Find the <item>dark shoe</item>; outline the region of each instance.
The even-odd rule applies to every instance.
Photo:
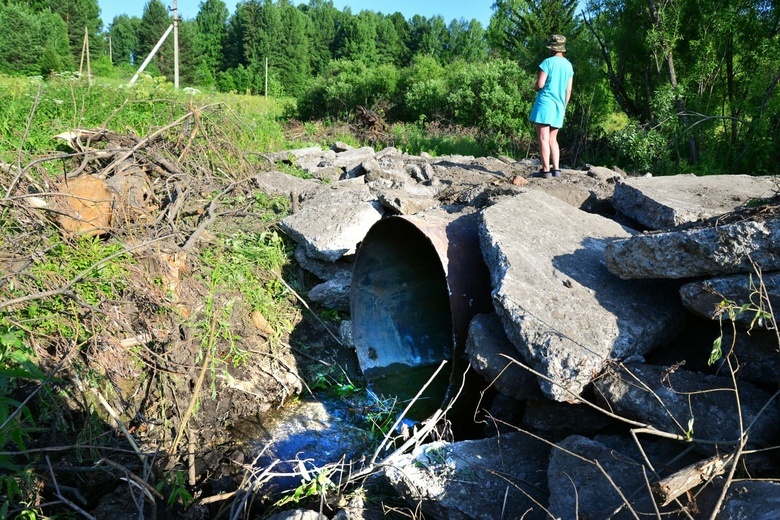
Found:
[[[561,176],[561,171],[557,169],[553,170],[552,171],[552,177],[553,177],[557,178]]]
[[[531,177],[536,178],[543,178],[548,179],[552,177],[552,176],[551,172],[547,171],[547,172],[541,170],[537,172],[536,172],[531,175]]]

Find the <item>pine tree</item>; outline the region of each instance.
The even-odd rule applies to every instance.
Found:
[[[377,34],[376,43],[379,64],[392,64],[398,67],[404,66],[407,52],[403,41],[396,29],[396,25],[392,17],[386,17],[381,15],[377,15],[376,34]]]
[[[311,68],[315,74],[323,73],[326,69],[328,64],[333,58],[333,51],[335,44],[337,27],[342,17],[342,13],[335,8],[330,0],[310,0],[309,4],[300,7],[301,11],[307,16],[310,22],[307,26],[309,31],[308,37],[311,44]]]
[[[376,45],[377,33],[376,20],[372,12],[364,11],[357,15],[345,16],[338,29],[336,41],[337,43],[336,58],[359,61],[366,65],[376,65],[379,58]]]
[[[138,31],[138,49],[140,54],[138,58],[142,63],[172,23],[172,18],[167,9],[160,0],[149,0],[144,9]],[[173,38],[169,36],[154,56],[152,63],[159,73],[171,79],[173,78]]]
[[[140,66],[139,55],[139,38],[138,33],[141,19],[137,17],[131,17],[123,14],[114,18],[113,22],[109,25],[109,33],[111,40],[111,48],[112,60],[115,65],[130,64],[136,63]]]
[[[32,75],[45,74],[66,67],[72,67],[72,57],[68,43],[66,26],[59,16],[48,11],[36,12],[20,4],[11,3],[7,5],[0,5],[0,26],[14,29],[7,30],[0,40],[0,72],[21,75]]]
[[[576,10],[578,6],[578,0],[497,0],[494,6],[495,11],[488,30],[488,38],[492,46],[498,49],[501,54],[519,61],[525,67],[533,67],[547,57],[549,53],[545,46],[551,34],[562,34],[571,40],[582,30],[576,19]]]
[[[53,13],[57,14],[62,18],[66,25],[71,54],[77,58],[81,56],[84,42],[85,27],[89,35],[90,55],[93,59],[103,54],[103,40],[100,36],[102,29],[102,21],[100,17],[100,9],[97,0],[49,0],[49,7]]]
[[[487,58],[487,44],[485,38],[485,31],[480,22],[474,19],[468,22],[464,19],[454,20],[450,23],[448,42],[445,53],[445,59],[447,62],[458,59],[473,63],[485,61]]]
[[[223,65],[223,52],[227,38],[227,25],[229,14],[226,4],[223,0],[206,0],[200,4],[200,9],[196,17],[198,47],[201,54],[200,61],[203,68],[214,78]]]
[[[277,52],[273,53],[274,67],[278,72],[278,76],[284,93],[294,96],[300,95],[303,91],[306,84],[311,77],[311,45],[307,35],[311,32],[308,27],[309,20],[302,12],[288,3],[280,8],[280,30],[278,34],[280,39],[276,48]]]
[[[409,43],[411,32],[411,27],[409,21],[399,12],[395,12],[386,18],[390,20],[394,27],[396,33],[400,40],[397,60],[395,64],[400,67],[408,66],[412,56],[409,47]]]

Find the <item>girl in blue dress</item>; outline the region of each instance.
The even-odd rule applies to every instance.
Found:
[[[573,77],[573,69],[571,64],[564,56],[566,39],[563,35],[553,34],[547,46],[552,55],[541,63],[537,80],[534,86],[537,94],[529,119],[535,124],[540,150],[542,169],[531,176],[547,178],[560,176],[560,150],[557,140],[558,131],[563,125],[565,109],[571,97]]]

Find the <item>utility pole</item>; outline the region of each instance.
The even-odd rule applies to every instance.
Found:
[[[128,85],[133,85],[136,81],[141,73],[146,67],[152,59],[163,43],[172,30],[174,25],[169,25],[169,26],[163,35],[152,50],[133,77],[130,81]]]
[[[86,57],[87,67],[87,75],[90,86],[92,84],[91,73],[90,57],[89,50],[89,38],[88,29],[85,25],[85,29],[83,43],[81,57],[79,69],[79,77],[83,77],[83,66]]]
[[[179,90],[179,55],[178,32],[178,25],[179,19],[178,15],[177,0],[174,0],[173,15],[174,39],[174,85],[175,89]]]

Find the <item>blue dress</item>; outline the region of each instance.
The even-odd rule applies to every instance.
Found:
[[[554,128],[561,128],[563,124],[566,105],[566,90],[569,80],[573,75],[573,69],[571,63],[565,58],[561,56],[551,56],[543,61],[539,67],[548,75],[544,86],[537,94],[529,119],[535,123],[549,125]]]

